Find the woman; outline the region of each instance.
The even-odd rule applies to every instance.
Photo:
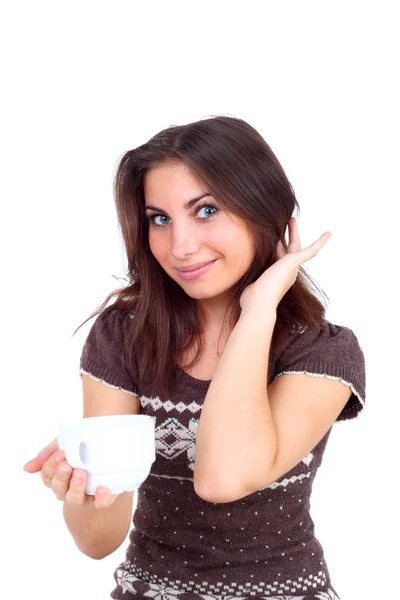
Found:
[[[196,598],[235,597],[338,600],[309,511],[311,488],[334,422],[356,417],[365,405],[365,358],[352,329],[326,321],[324,306],[310,288],[313,283],[301,266],[317,254],[332,234],[326,232],[308,248],[301,249],[296,220],[291,215],[299,203],[280,164],[261,134],[241,119],[219,116],[161,131],[146,143],[122,155],[115,179],[116,210],[126,248],[128,285],[110,294],[99,309],[88,318],[98,315],[84,344],[80,364],[84,401],[84,417],[126,413],[152,415],[156,420],[156,460],[146,481],[141,484],[125,561],[115,569],[114,599],[164,595],[189,600]],[[85,471],[70,468],[55,440],[24,468],[30,472],[40,471],[43,481],[64,504],[64,519],[80,550],[95,559],[107,556],[122,544],[131,525],[133,491],[114,495],[99,485],[94,496],[85,495]],[[112,296],[117,300],[105,309]],[[284,240],[288,225],[289,244]]]

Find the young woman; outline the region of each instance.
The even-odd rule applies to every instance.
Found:
[[[220,116],[166,129],[122,156],[115,178],[116,209],[126,249],[128,286],[111,293],[92,317],[98,315],[84,344],[80,363],[85,417],[131,413],[151,415],[156,419],[156,458],[149,475],[139,489],[125,561],[115,569],[114,600],[154,596],[190,600],[235,597],[338,600],[309,511],[311,491],[334,422],[356,417],[365,404],[365,368],[363,352],[352,329],[326,321],[324,305],[311,290],[313,283],[301,265],[317,255],[331,235],[328,231],[307,248],[302,250],[294,210],[299,207],[292,188],[278,160],[260,134],[242,119]],[[29,472],[40,472],[43,481],[64,504],[64,519],[80,551],[96,559],[110,555],[124,540],[131,526],[133,491],[114,495],[99,485],[94,496],[85,495],[85,471],[72,469],[54,440],[24,467]]]

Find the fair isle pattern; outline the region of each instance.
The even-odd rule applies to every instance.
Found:
[[[167,398],[157,391],[149,397],[142,395],[137,383],[130,378],[121,356],[122,342],[126,332],[125,312],[108,306],[97,318],[84,345],[80,365],[80,374],[88,375],[107,386],[139,397],[142,413],[155,419],[156,459],[147,478],[137,490],[137,503],[124,562],[117,567],[114,574],[117,587],[111,592],[111,598],[122,600],[150,598],[160,600],[229,600],[235,599],[340,600],[333,586],[322,546],[315,535],[314,523],[310,513],[310,497],[314,479],[320,466],[331,429],[323,438],[296,466],[270,485],[230,503],[207,502],[196,493],[193,485],[196,434],[209,382],[196,379],[179,369],[173,390]],[[269,385],[278,375],[299,373],[339,380],[352,389],[352,400],[340,416],[344,420],[354,418],[365,405],[365,366],[362,352],[355,334],[348,328],[325,322],[319,328],[293,327],[293,335],[280,356],[270,356],[268,375]],[[229,418],[221,426],[228,426]]]
[[[189,469],[194,472],[195,447],[196,432],[200,421],[191,416],[187,427],[175,417],[169,417],[155,428],[155,438],[156,452],[168,460],[173,459],[185,452],[187,453],[188,465]],[[151,399],[146,398],[143,404],[141,395],[140,400],[143,407],[151,404],[153,411],[164,409],[166,413],[170,411],[175,407],[170,400],[163,402],[158,396],[152,403]],[[310,472],[305,474],[294,475],[279,482],[275,482],[261,489],[274,488],[280,486],[284,486],[310,476]],[[313,458],[313,455],[311,451],[302,461],[308,468]],[[179,412],[183,414],[185,403],[179,402]]]
[[[165,458],[169,459],[173,459],[185,452],[187,453],[188,465],[189,469],[194,472],[194,466],[195,444],[196,433],[199,421],[191,417],[187,427],[181,423],[174,416],[165,421],[155,429],[155,438],[156,452]]]
[[[128,592],[132,594],[143,593],[139,588],[143,588],[143,581],[148,585],[149,591],[144,592],[144,596],[154,598],[180,598],[184,600],[187,593],[194,593],[204,600],[211,600],[215,599],[226,600],[249,599],[255,596],[271,600],[281,599],[286,600],[302,600],[305,595],[287,595],[287,592],[295,593],[304,592],[308,595],[318,586],[326,585],[325,573],[321,571],[316,575],[309,574],[304,577],[299,577],[295,580],[288,579],[285,583],[274,582],[270,584],[263,581],[256,584],[252,582],[244,584],[218,582],[214,585],[204,581],[200,583],[193,581],[186,583],[179,580],[173,580],[166,577],[161,578],[137,567],[131,561],[127,560],[116,570],[116,579],[123,592]],[[332,590],[327,589],[327,592],[316,592],[315,599],[340,600]],[[198,577],[199,573],[195,573],[193,577]],[[281,595],[276,596],[276,592]]]
[[[286,478],[280,481],[276,481],[271,483],[270,485],[259,489],[261,490],[268,489],[266,488],[273,489],[282,486],[286,487],[290,484],[303,480],[305,478],[309,478],[311,474],[311,469],[306,473],[297,475],[293,475],[289,478]],[[301,462],[303,462],[308,468],[313,458],[313,454],[311,451],[307,456],[303,458]]]
[[[248,582],[239,584],[225,579],[226,574],[222,574],[222,582],[215,584],[204,581],[199,585],[191,579],[198,577],[200,573],[194,573],[189,582],[173,581],[165,577],[161,578],[139,567],[128,559],[115,571],[115,580],[125,594],[155,598],[159,600],[171,600],[179,596],[180,600],[185,600],[185,593],[188,600],[193,600],[188,594],[193,593],[206,600],[242,598],[247,599],[255,596],[272,600],[285,597],[290,600],[304,600],[304,596],[292,595],[306,592],[309,599],[310,592],[319,590],[328,584],[325,573],[320,570],[317,576],[310,573],[296,580],[276,578],[270,582]],[[174,413],[180,415],[180,419],[173,417],[168,417],[155,427],[155,436],[156,456],[168,461],[173,461],[182,455],[186,454],[188,472],[194,473],[195,445],[196,433],[199,420],[189,415],[201,410],[201,406],[194,402],[187,404],[181,401],[176,404],[169,399],[163,401],[160,397],[150,398],[139,396],[142,408],[149,408],[156,415],[151,415],[157,421],[157,413],[163,414]],[[291,484],[301,483],[305,478],[310,478],[313,472],[313,452],[309,452],[298,464],[307,466],[307,472],[294,473],[259,490],[259,494],[269,489],[285,488]],[[193,476],[185,477],[150,472],[149,476],[156,479],[193,480]],[[181,422],[186,417],[186,424]],[[332,598],[339,600],[335,594]]]
[[[173,459],[186,451],[188,454],[188,460],[193,471],[194,448],[195,444],[196,433],[199,421],[191,417],[187,427],[174,417],[168,419],[155,428],[156,451],[160,453],[164,458]]]
[[[322,570],[311,572],[303,568],[303,574],[295,579],[286,577],[280,573],[274,573],[269,581],[252,580],[248,582],[248,577],[260,577],[259,560],[254,559],[254,575],[250,572],[237,582],[230,580],[228,572],[221,574],[218,582],[205,580],[205,573],[197,572],[172,580],[168,567],[164,567],[163,577],[136,564],[136,554],[140,545],[134,544],[128,559],[116,570],[115,578],[123,593],[129,592],[140,597],[168,598],[170,600],[179,596],[183,600],[194,600],[192,594],[208,600],[215,598],[250,598],[255,596],[259,598],[288,598],[292,600],[304,599],[306,592],[307,600],[324,587],[328,589],[330,582],[327,577],[327,573]],[[158,415],[157,419],[160,424],[155,428],[156,459],[170,463],[178,459],[183,468],[185,463],[189,473],[194,473],[195,441],[199,420],[192,416],[195,403],[179,401],[175,403],[169,398],[164,401],[159,397],[151,398],[140,396],[143,412]],[[314,452],[310,451],[287,476],[258,491],[258,495],[262,497],[268,489],[274,493],[311,478],[318,466],[314,464]],[[182,484],[186,481],[193,482],[193,477],[184,477],[184,471],[174,474],[164,465],[156,460],[148,479],[155,481],[176,480]],[[168,547],[171,543],[170,536],[179,533],[173,530],[165,537],[164,527],[156,526],[153,539],[155,544],[164,544]],[[271,534],[280,537],[285,526],[277,527],[268,521],[264,527],[271,527]],[[323,559],[317,548],[312,547],[308,550],[313,561]],[[141,514],[138,535],[147,522],[151,515]],[[306,501],[300,488],[295,492],[296,502],[302,503]],[[151,491],[145,483],[139,493],[146,499]],[[281,514],[290,519],[290,514],[286,514],[285,501],[281,499],[280,508]],[[165,560],[163,555],[165,551],[160,550],[160,556],[156,559],[161,568]],[[309,526],[306,518],[305,524],[301,519],[298,525],[306,533]],[[219,527],[207,518],[203,517],[216,533]],[[158,500],[160,507],[167,502],[171,491],[167,491],[164,500]],[[173,506],[170,506],[169,511],[164,513],[163,520],[167,523]],[[184,562],[185,545],[177,545],[175,551],[183,550],[182,558]],[[182,520],[182,528],[191,527],[193,523]],[[184,502],[193,505],[193,499],[189,495]],[[309,544],[304,536],[300,543],[304,547]],[[245,556],[249,551],[245,545],[240,551]],[[152,549],[146,549],[152,558],[151,563],[155,560]],[[273,502],[272,496],[266,496],[265,503]],[[296,559],[288,554],[286,559],[288,563]],[[261,513],[255,511],[254,518],[259,520]],[[183,511],[177,500],[175,510]],[[180,415],[164,418],[167,413]],[[240,525],[240,530],[244,532],[246,528]],[[229,510],[225,518],[231,518]],[[212,550],[217,551],[209,540]],[[148,501],[144,500],[145,505],[149,506]],[[227,546],[231,541],[226,538]],[[143,556],[144,549],[138,555]],[[139,536],[145,541],[146,536]],[[200,541],[204,535],[199,535]],[[282,552],[282,557],[288,553]],[[176,541],[171,547],[175,548]],[[182,455],[186,460],[182,462]],[[277,520],[276,525],[282,522]],[[201,511],[199,515],[206,514]]]
[[[340,600],[340,599],[332,590],[328,589],[327,592],[322,592],[315,594],[315,600]]]
[[[163,401],[157,396],[155,397],[147,397],[141,394],[140,401],[143,408],[151,408],[153,412],[160,410],[164,410],[167,414],[173,411],[177,411],[180,413],[187,411],[191,412],[193,414],[200,412],[202,408],[202,404],[197,403],[192,401],[190,404],[186,404],[183,402],[174,403],[169,400]]]
[[[188,465],[190,470],[194,472],[195,442],[196,432],[198,426],[199,420],[194,418],[190,419],[188,429],[174,417],[173,417],[167,419],[161,424],[155,428],[155,436],[156,452],[168,459],[173,459],[183,452],[187,451]],[[169,401],[163,402],[158,398],[147,398],[144,396],[140,396],[140,401],[143,406],[151,405],[154,411],[162,408],[166,412],[176,409],[181,413],[187,410],[193,413],[196,405],[200,411],[200,406],[193,402],[189,405],[186,405],[182,402],[176,405]],[[310,472],[304,474],[294,475],[279,482],[274,482],[261,490],[289,485],[310,476]],[[112,385],[84,370],[80,368],[80,373],[88,375],[97,381],[100,381],[109,387],[116,389],[123,389],[116,386]],[[312,452],[302,459],[302,460],[308,467],[312,459]],[[158,477],[163,477],[179,479],[185,479],[180,477],[157,475],[151,472],[149,476]],[[124,391],[133,395],[137,395],[130,392]],[[193,480],[189,476],[187,480]]]

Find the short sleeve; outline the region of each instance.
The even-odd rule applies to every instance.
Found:
[[[324,321],[319,328],[311,328],[306,325],[298,327],[289,338],[286,346],[277,361],[275,371],[275,378],[284,374],[299,373],[339,380],[351,388],[352,394],[336,421],[348,420],[357,417],[365,404],[365,395],[366,379],[364,355],[357,338],[353,331],[349,328]]]
[[[130,317],[130,313],[117,309],[111,305],[103,310],[97,317],[90,330],[83,347],[80,360],[79,375],[86,374],[110,387],[122,390],[133,395],[138,395],[138,390],[136,384],[129,375],[123,363],[124,334]]]

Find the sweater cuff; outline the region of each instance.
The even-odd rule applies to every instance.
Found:
[[[365,405],[365,391],[363,383],[357,379],[351,369],[343,365],[320,363],[315,363],[312,365],[307,365],[297,370],[286,370],[278,374],[275,379],[281,375],[286,374],[305,374],[316,377],[325,377],[334,380],[338,380],[350,387],[352,394],[336,421],[351,419],[358,417]]]
[[[136,396],[139,396],[132,381],[124,377],[120,374],[117,375],[106,367],[99,365],[91,360],[87,359],[81,361],[79,372],[80,378],[83,374],[91,376],[94,379],[101,382],[109,387],[122,390],[126,393]]]

